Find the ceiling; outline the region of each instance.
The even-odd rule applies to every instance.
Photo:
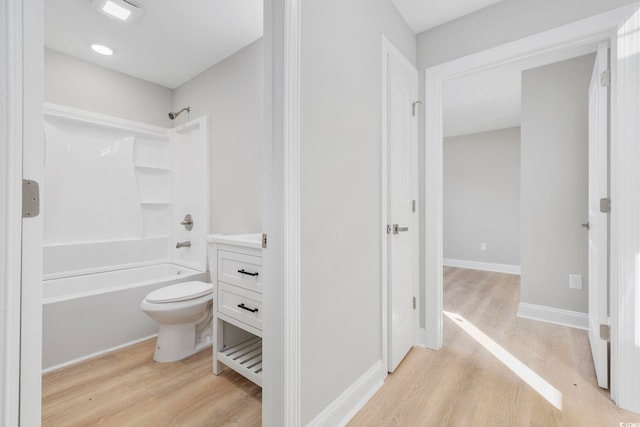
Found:
[[[398,10],[411,28],[416,34],[427,30],[456,19],[502,1],[503,0],[392,0]]]
[[[45,46],[50,48],[99,65],[173,89],[261,37],[263,32],[263,0],[193,0],[187,1],[165,0],[129,0],[143,9],[143,13],[135,22],[127,23],[119,22],[100,13],[92,7],[91,0],[45,0]],[[90,50],[90,44],[96,42],[109,46],[115,53],[111,56],[102,56]]]
[[[588,45],[540,55],[455,79],[445,81],[443,92],[443,125],[445,137],[457,136],[519,126],[521,121],[521,77],[522,71],[594,52],[597,48],[597,44]]]

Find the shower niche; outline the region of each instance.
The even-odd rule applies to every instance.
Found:
[[[45,129],[46,151],[43,197],[44,223],[44,278],[65,277],[80,273],[105,271],[136,265],[170,262],[201,271],[206,271],[206,249],[205,236],[208,232],[209,216],[209,139],[208,118],[204,116],[174,128],[169,129],[51,104],[45,104]],[[193,216],[193,228],[187,231],[181,223],[187,213]],[[176,241],[192,241],[191,248],[176,248]]]
[[[143,238],[155,238],[170,237],[171,232],[172,206],[171,166],[169,159],[169,141],[159,141],[140,139],[134,146],[134,164],[136,179],[142,214]]]

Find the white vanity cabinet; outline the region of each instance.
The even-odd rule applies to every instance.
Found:
[[[223,364],[236,371],[258,385],[262,386],[262,333],[263,315],[262,302],[263,286],[262,263],[262,234],[249,234],[247,235],[207,235],[209,265],[211,280],[214,286],[213,329],[213,373],[217,375],[221,373]],[[225,322],[251,333],[241,339],[225,338]]]

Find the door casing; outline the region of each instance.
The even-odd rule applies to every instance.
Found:
[[[635,3],[547,31],[425,69],[425,128],[425,156],[424,160],[425,176],[425,203],[424,234],[431,237],[425,241],[425,251],[423,255],[425,270],[425,290],[422,303],[425,322],[424,341],[427,348],[441,349],[443,341],[443,274],[443,216],[442,212],[443,192],[442,172],[443,164],[442,94],[444,81],[545,53],[553,53],[580,46],[593,45],[608,40],[613,48],[612,58],[616,57],[618,27],[631,17],[637,15],[640,3]],[[618,316],[617,306],[624,304],[617,289],[616,272],[612,268],[611,285],[612,307],[611,315],[613,327],[611,336],[612,364],[611,396],[622,407],[640,412],[640,400],[636,386],[634,393],[630,382],[637,384],[632,378],[620,373],[635,373],[634,360],[616,359],[620,342],[636,342],[631,329],[626,333],[630,336],[617,336],[616,323]],[[611,121],[615,124],[617,119],[624,118],[625,123],[633,121],[636,110],[617,111],[614,100]],[[615,60],[612,64],[612,92],[615,96],[617,81]],[[616,162],[612,163],[612,199],[616,190]],[[612,265],[616,263],[618,249],[612,240],[611,251]],[[631,167],[630,160],[622,157],[619,166],[628,171]],[[628,383],[628,399],[619,395],[618,389]],[[615,232],[615,217],[623,214],[614,210],[612,214],[612,239]],[[630,192],[620,188],[620,193],[637,200]],[[612,147],[612,158],[616,158],[616,143]],[[622,406],[621,401],[628,401],[633,404]],[[615,125],[611,141],[615,141]],[[626,224],[621,224],[618,228],[621,232]],[[615,366],[622,361],[627,366]],[[632,267],[627,266],[625,272],[629,273]]]

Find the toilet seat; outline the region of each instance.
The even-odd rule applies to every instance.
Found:
[[[213,292],[213,286],[211,283],[207,283],[196,281],[190,281],[168,286],[154,291],[147,295],[146,301],[150,303],[166,303],[182,301],[194,299],[211,293]]]

